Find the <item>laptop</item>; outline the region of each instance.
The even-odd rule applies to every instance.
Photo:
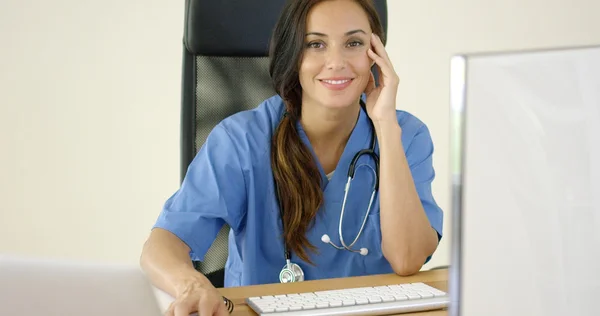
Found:
[[[132,265],[121,265],[90,263],[9,256],[0,256],[0,315],[37,316],[41,315],[48,316],[81,315],[92,316],[126,316],[162,316],[161,309],[158,302],[155,291],[139,267]]]
[[[598,300],[600,296],[600,149],[600,45],[588,46],[458,55],[452,59],[451,74],[453,185],[451,266],[449,279],[450,316],[561,315],[600,315]]]

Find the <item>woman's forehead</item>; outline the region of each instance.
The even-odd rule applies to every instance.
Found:
[[[334,0],[332,1],[323,1],[314,6],[309,13],[307,18],[306,29],[307,33],[312,32],[321,33],[332,36],[341,35],[352,30],[361,29],[366,32],[371,31],[368,17],[361,5],[354,1],[350,0]]]

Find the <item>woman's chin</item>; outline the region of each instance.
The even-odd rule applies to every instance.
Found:
[[[356,104],[357,100],[360,98],[360,94],[355,96],[350,97],[346,95],[330,96],[323,98],[321,103],[324,107],[332,109],[339,109],[348,108]]]
[[[341,103],[337,102],[335,103],[327,103],[323,104],[325,108],[334,110],[337,109],[344,109],[348,108],[353,104],[349,103]]]

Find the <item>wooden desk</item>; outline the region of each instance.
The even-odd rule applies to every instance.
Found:
[[[435,270],[431,271],[424,271],[412,276],[406,277],[401,277],[395,274],[333,279],[284,284],[272,284],[252,286],[228,288],[219,288],[220,293],[228,298],[236,305],[232,315],[236,316],[247,315],[257,315],[245,302],[245,298],[249,297],[295,293],[303,292],[338,289],[353,287],[376,286],[406,283],[422,282],[439,289],[447,292],[447,284],[448,274],[447,270]],[[438,310],[418,313],[400,314],[403,315],[436,316],[447,316],[447,310]]]

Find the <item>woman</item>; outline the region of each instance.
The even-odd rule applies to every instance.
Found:
[[[306,280],[394,272],[400,275],[415,274],[435,251],[442,234],[442,213],[431,194],[433,145],[427,127],[414,116],[396,109],[396,97],[399,80],[384,48],[382,27],[372,3],[367,0],[299,0],[287,2],[272,38],[270,72],[278,95],[266,100],[255,109],[233,115],[216,126],[190,166],[182,186],[167,202],[144,248],[140,263],[154,284],[176,298],[167,314],[184,315],[199,310],[201,315],[225,315],[225,307],[217,291],[203,275],[193,269],[190,259],[201,260],[224,223],[231,227],[225,286],[233,286],[292,281],[293,275],[280,274],[282,268],[301,267]],[[379,177],[378,182],[376,158],[363,154],[354,165],[355,173],[347,196],[345,190],[351,162],[356,153],[371,146],[372,136],[379,159]],[[375,63],[381,75],[380,85],[376,88],[371,68]],[[379,189],[371,200],[376,183]]]

